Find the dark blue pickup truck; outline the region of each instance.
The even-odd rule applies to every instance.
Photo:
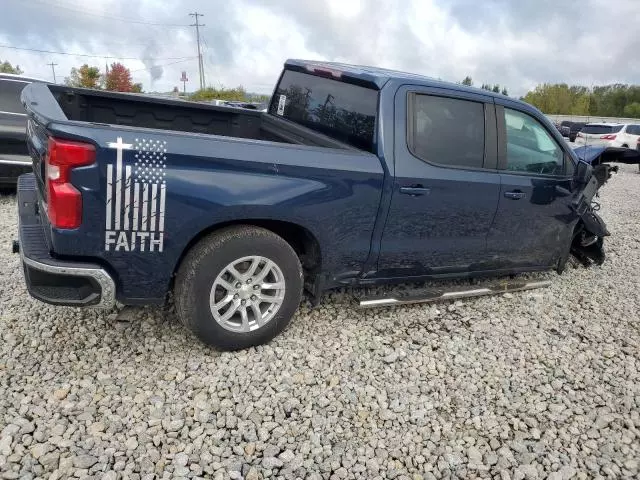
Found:
[[[504,96],[400,72],[339,64],[287,60],[267,112],[254,111],[41,84],[26,86],[21,98],[29,116],[27,137],[34,173],[19,177],[19,243],[28,288],[32,296],[51,304],[110,307],[116,304],[163,304],[172,293],[179,318],[205,342],[228,350],[266,342],[285,328],[299,305],[304,287],[316,301],[324,290],[341,286],[511,274],[551,269],[562,271],[571,252],[586,264],[603,262],[602,240],[609,232],[590,206],[598,187],[589,165],[580,162],[551,123],[536,108]]]

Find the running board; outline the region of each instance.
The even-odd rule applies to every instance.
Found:
[[[398,292],[390,296],[380,296],[366,297],[359,300],[359,306],[363,308],[368,308],[433,302],[506,293],[549,287],[552,281],[506,281],[470,289],[457,289],[445,291],[444,289],[436,289],[414,290]]]

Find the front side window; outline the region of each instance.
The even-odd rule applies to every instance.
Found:
[[[546,129],[536,119],[522,112],[505,108],[505,119],[507,152],[507,161],[506,170],[516,172],[553,175],[561,175],[563,171],[563,161],[564,155],[563,151]]]
[[[485,128],[484,119],[484,107],[482,103],[445,97],[417,94],[414,98],[412,128],[413,130],[409,146],[413,154],[425,161],[446,166],[482,168],[483,164]]]

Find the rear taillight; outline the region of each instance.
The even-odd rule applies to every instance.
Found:
[[[49,138],[45,167],[48,210],[48,217],[51,224],[56,228],[69,229],[80,227],[82,219],[82,195],[70,182],[70,173],[73,168],[90,165],[95,162],[95,148],[92,144]]]
[[[616,135],[614,134],[607,134],[609,135],[604,135],[600,137],[600,139],[609,140],[614,140],[616,139]]]

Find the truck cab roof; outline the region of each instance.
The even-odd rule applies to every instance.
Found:
[[[529,105],[511,97],[506,97],[499,93],[436,79],[431,77],[383,68],[347,64],[335,62],[329,62],[295,59],[290,59],[285,62],[285,68],[293,70],[304,71],[315,74],[331,76],[337,80],[341,80],[351,83],[361,84],[380,90],[388,82],[392,80],[406,81],[418,86],[433,87],[485,95],[486,96],[501,98],[509,98],[509,100],[527,105]]]

